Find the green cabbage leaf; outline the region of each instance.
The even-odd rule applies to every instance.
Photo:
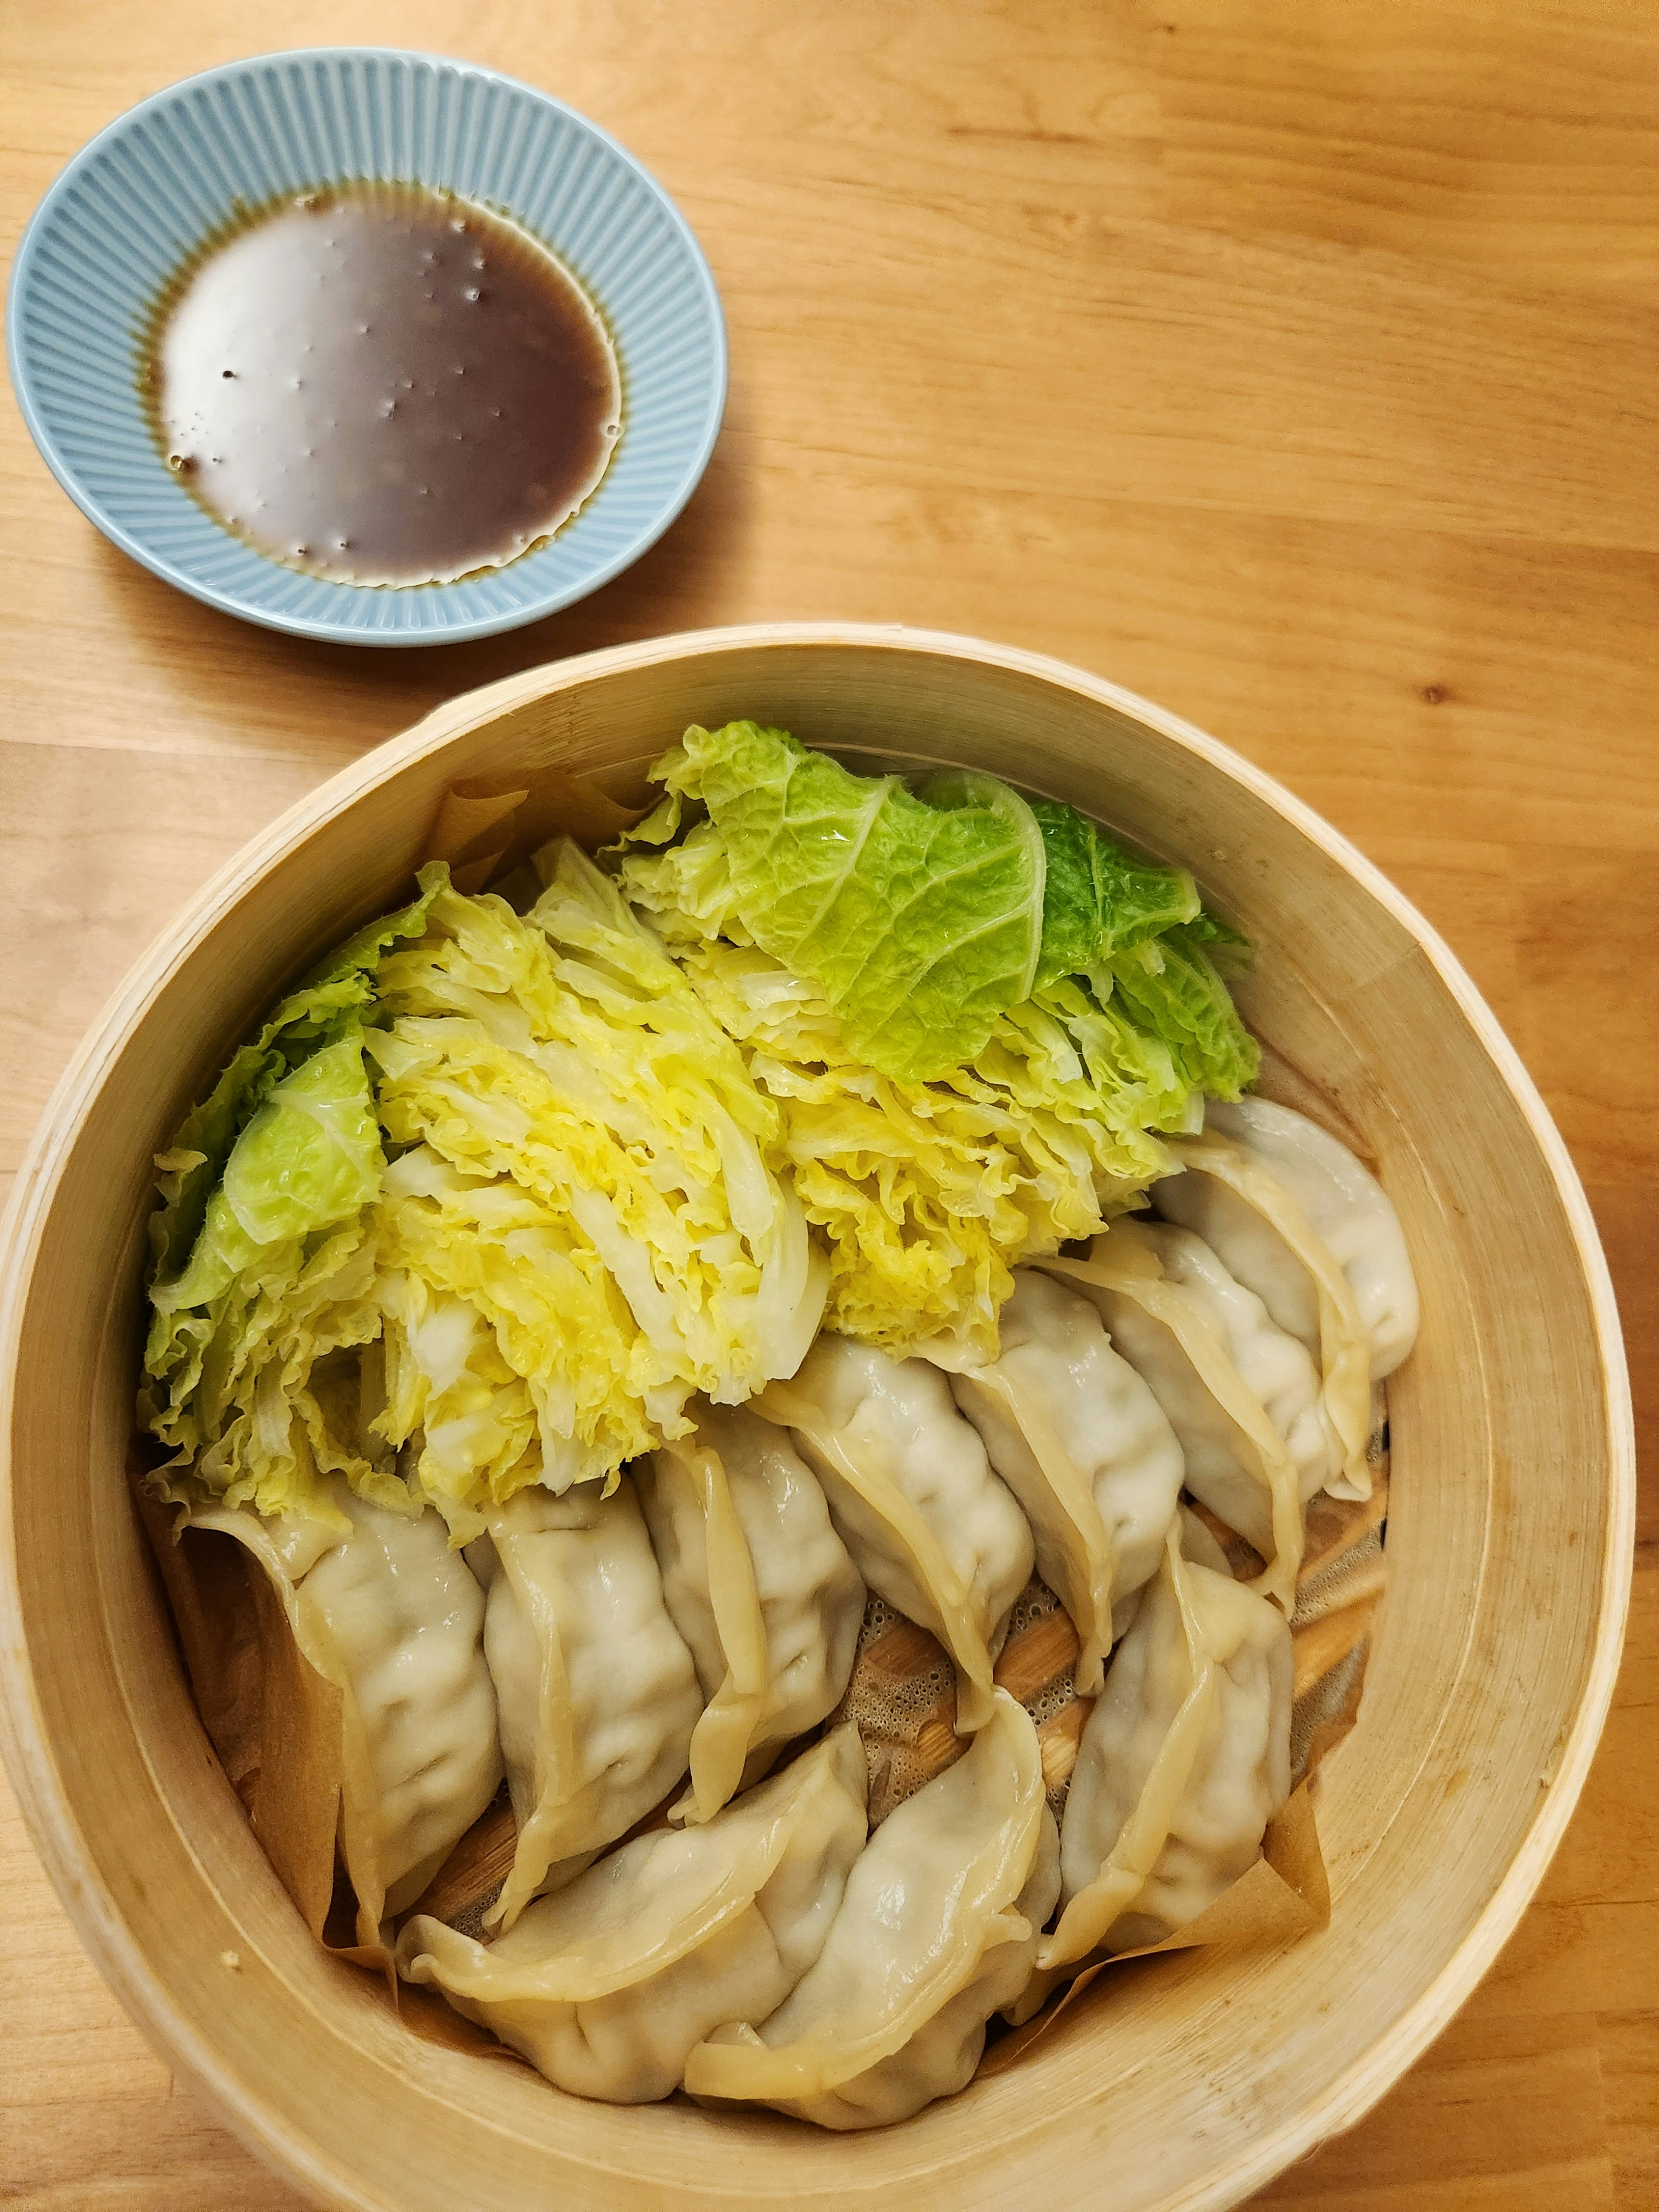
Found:
[[[1195,884],[1188,871],[1137,859],[1073,807],[1052,801],[1034,801],[1030,807],[1043,839],[1047,862],[1042,943],[1035,981],[1038,988],[1065,977],[1086,973],[1115,953],[1141,945],[1175,926],[1194,921],[1202,911]]]
[[[159,1156],[159,1201],[149,1223],[152,1276],[163,1281],[179,1274],[204,1225],[210,1199],[219,1186],[238,1136],[278,1083],[314,1052],[347,1033],[344,1023],[372,1004],[378,961],[392,944],[423,934],[427,912],[447,871],[425,871],[419,897],[410,905],[364,927],[339,946],[298,988],[283,1000],[255,1037],[234,1054],[209,1095],[185,1117],[165,1154]]]
[[[1248,954],[1248,947],[1237,933],[1205,915],[1109,957],[1090,976],[1098,995],[1141,1032],[1164,1045],[1182,1083],[1191,1092],[1234,1101],[1259,1074],[1260,1048],[1240,1018],[1214,954],[1236,963]]]
[[[1043,840],[1023,801],[992,778],[955,778],[942,805],[915,797],[897,776],[860,777],[780,731],[739,720],[713,732],[696,727],[652,771],[669,796],[628,842],[659,847],[681,826],[685,801],[696,802],[706,814],[666,851],[635,853],[622,869],[629,897],[649,913],[671,909],[702,924],[705,933],[753,943],[814,985],[840,1018],[849,1048],[877,1070],[905,1080],[926,1080],[973,1055],[1006,1007],[1030,995],[1043,931]]]
[[[713,732],[696,726],[652,769],[665,796],[611,855],[623,890],[674,950],[715,940],[760,949],[810,986],[834,1015],[846,1050],[875,1071],[902,1083],[948,1080],[989,1046],[1000,1022],[1064,984],[1082,1028],[1071,1039],[1124,1066],[1127,1090],[1158,1098],[1146,1127],[1172,1130],[1192,1121],[1191,1092],[1235,1097],[1256,1073],[1256,1050],[1233,1009],[1223,974],[1249,958],[1246,940],[1205,910],[1190,872],[1138,856],[1066,804],[1025,800],[994,776],[943,771],[911,793],[896,776],[862,777],[781,732],[737,721]]]

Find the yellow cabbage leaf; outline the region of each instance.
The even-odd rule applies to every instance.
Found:
[[[927,1083],[901,1082],[878,1073],[848,1051],[836,1016],[813,988],[757,948],[696,937],[676,932],[675,955],[713,1016],[741,1048],[757,1089],[776,1107],[780,1121],[769,1158],[789,1174],[807,1218],[825,1237],[830,1259],[825,1325],[900,1353],[924,1346],[940,1359],[995,1356],[998,1311],[1011,1292],[1012,1267],[1097,1231],[1171,1165],[1165,1148],[1133,1118],[1140,1103],[1116,1098],[1111,1115],[1064,1023],[1030,1000],[999,1017],[975,1060]]]
[[[827,1278],[798,1199],[767,1162],[778,1118],[685,978],[580,850],[566,841],[543,855],[547,889],[525,919],[499,899],[439,893],[424,942],[387,957],[378,977],[380,1021],[365,1041],[379,1076],[378,1111],[389,1146],[407,1148],[384,1174],[380,1212],[386,1401],[376,1425],[394,1446],[418,1439],[417,1482],[462,1530],[477,1508],[536,1480],[561,1491],[574,1481],[611,1477],[625,1460],[688,1428],[683,1407],[693,1391],[732,1403],[798,1365],[819,1322]]]

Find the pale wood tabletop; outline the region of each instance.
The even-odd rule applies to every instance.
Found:
[[[1065,656],[1154,697],[1235,744],[1331,817],[1416,899],[1472,969],[1544,1090],[1590,1190],[1624,1310],[1646,1449],[1659,1407],[1659,750],[1655,726],[1659,556],[1653,284],[1659,264],[1659,22],[1624,0],[909,0],[589,1],[557,9],[527,0],[11,0],[0,15],[0,192],[7,246],[76,146],[137,98],[203,65],[274,47],[345,40],[419,46],[489,63],[556,92],[620,136],[679,199],[710,257],[730,319],[732,404],[710,472],[680,525],[633,572],[585,605],[506,639],[423,653],[319,648],[238,625],[172,592],[106,546],[56,489],[12,408],[0,409],[0,562],[9,617],[1,732],[0,1168],[6,1183],[77,1035],[144,941],[237,844],[319,780],[456,690],[588,647],[717,622],[804,616],[898,621],[979,633]],[[1634,2212],[1659,2200],[1659,1498],[1647,1463],[1626,1673],[1583,1803],[1537,1904],[1455,2027],[1378,2109],[1258,2200],[1321,2212]],[[268,2212],[296,2205],[150,2053],[85,1960],[0,1786],[0,2198],[26,2207]]]

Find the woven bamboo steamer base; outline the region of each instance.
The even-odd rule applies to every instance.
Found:
[[[250,843],[139,963],[76,1054],[18,1181],[0,1306],[7,1483],[0,1531],[4,1751],[34,1838],[82,1936],[140,2025],[251,2146],[324,2203],[419,2212],[802,2205],[1152,2212],[1229,2207],[1372,2104],[1449,2020],[1496,1954],[1538,1884],[1577,1796],[1612,1693],[1627,1598],[1635,1488],[1628,1393],[1612,1294],[1588,1208],[1559,1138],[1513,1051],[1449,951],[1395,890],[1329,827],[1237,757],[1160,709],[1062,664],[964,639],[872,627],[774,625],[663,639],[556,664],[458,699],[326,784]],[[1240,1000],[1258,1034],[1324,1089],[1366,1139],[1402,1218],[1423,1291],[1422,1340],[1390,1388],[1394,1476],[1388,1596],[1358,1728],[1321,1771],[1317,1814],[1335,1900],[1329,1929],[1279,1953],[1191,1952],[1109,1975],[1022,2061],[896,2129],[838,2138],[772,2117],[709,2115],[684,2103],[616,2109],[565,2097],[531,2074],[406,2036],[363,1977],[317,1951],[264,1861],[197,1722],[124,1487],[150,1154],[281,987],[352,926],[395,902],[448,784],[555,764],[620,784],[686,726],[740,714],[780,723],[864,766],[948,762],[987,768],[1090,811],[1162,855],[1181,859],[1262,950]]]

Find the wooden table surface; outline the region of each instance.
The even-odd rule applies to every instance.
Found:
[[[325,649],[237,625],[171,592],[106,545],[55,488],[11,407],[0,408],[0,561],[7,618],[0,804],[0,1169],[7,1182],[76,1038],[143,943],[239,843],[308,787],[448,695],[552,656],[703,623],[796,616],[892,620],[980,633],[1067,657],[1192,717],[1286,781],[1395,876],[1468,962],[1542,1087],[1585,1178],[1619,1285],[1648,1450],[1658,1408],[1659,749],[1654,728],[1659,557],[1654,281],[1659,258],[1659,17],[1636,0],[572,0],[6,1],[0,11],[0,216],[8,249],[59,164],[121,108],[191,70],[259,50],[343,40],[420,46],[490,63],[561,94],[621,137],[675,193],[708,252],[729,314],[733,374],[726,426],[703,486],[665,543],[589,603],[511,637],[432,652]],[[1367,2120],[1271,2187],[1261,2202],[1315,2212],[1634,2212],[1659,2203],[1659,1495],[1648,1460],[1626,1673],[1584,1801],[1537,1904],[1460,2021]],[[0,1785],[0,2200],[83,2212],[273,2212],[296,2205],[149,2052],[81,1953]]]

